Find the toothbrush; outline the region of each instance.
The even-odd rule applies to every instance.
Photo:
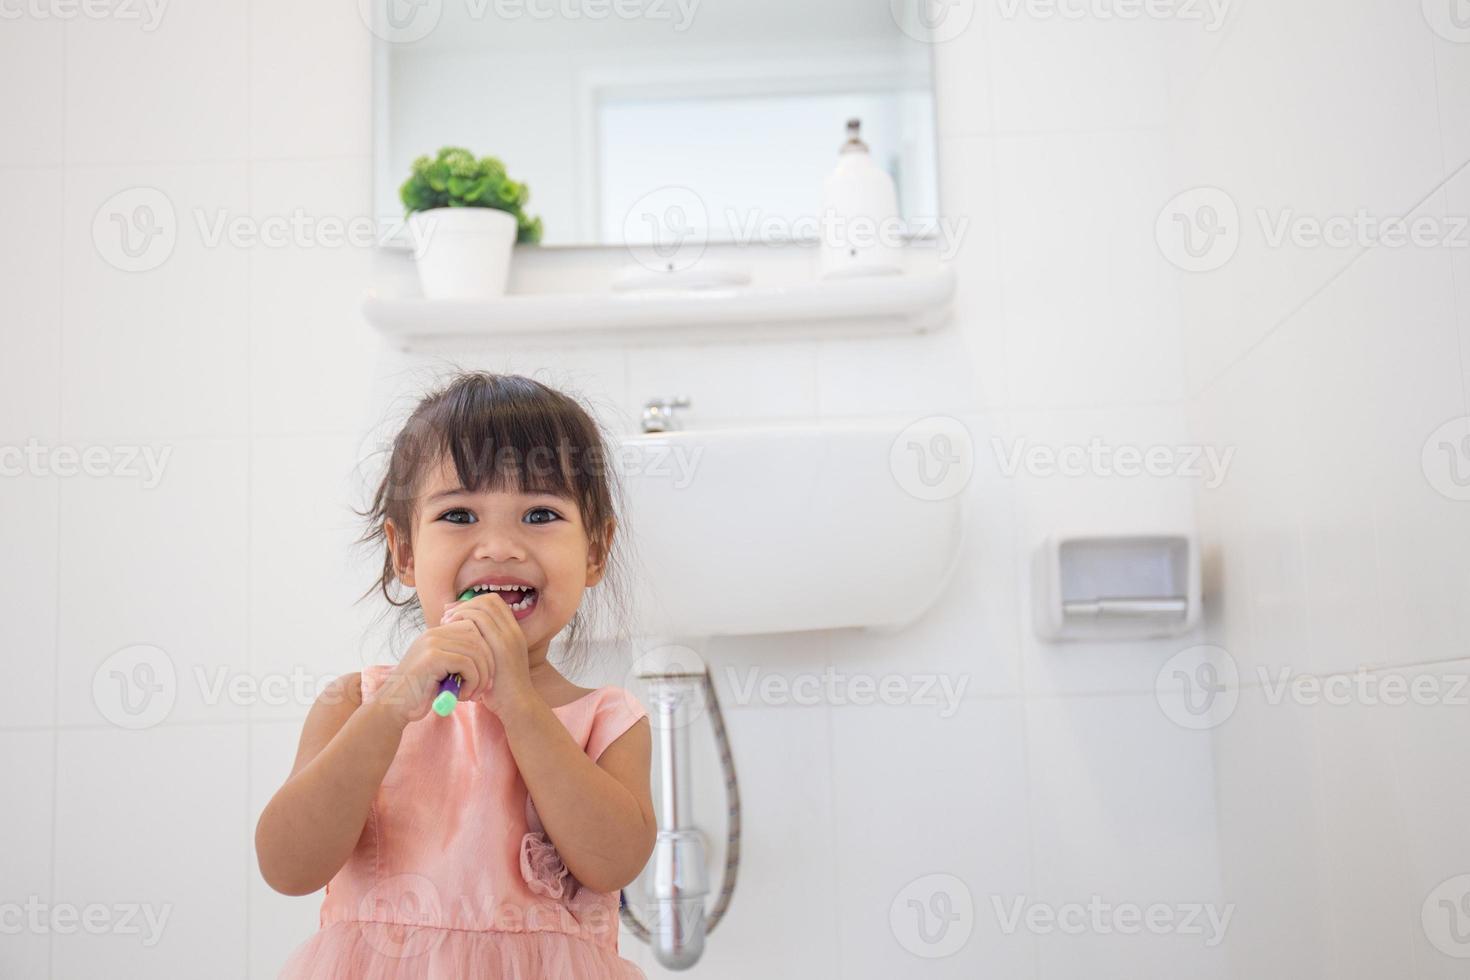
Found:
[[[462,682],[461,675],[456,673],[448,675],[440,684],[440,691],[432,703],[432,707],[435,713],[442,717],[446,717],[452,713],[457,703],[457,696],[461,688]]]
[[[432,703],[432,707],[435,713],[442,717],[446,717],[452,713],[457,703],[457,698],[462,686],[463,678],[459,673],[452,673],[442,680],[440,684],[440,690]],[[473,588],[464,591],[459,597],[459,601],[466,601],[475,595]]]

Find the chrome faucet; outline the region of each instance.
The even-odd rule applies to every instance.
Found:
[[[672,398],[659,397],[648,400],[645,404],[642,416],[642,432],[647,433],[662,432],[680,428],[674,410],[678,408],[688,408],[691,403],[689,396],[679,395]]]

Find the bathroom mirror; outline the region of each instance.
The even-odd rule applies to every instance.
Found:
[[[389,222],[403,218],[399,191],[415,158],[452,145],[503,161],[510,177],[530,187],[527,213],[541,217],[543,246],[646,245],[672,233],[688,240],[718,242],[816,240],[825,178],[836,166],[849,119],[857,118],[873,159],[892,176],[907,236],[930,236],[938,213],[931,45],[909,22],[906,0],[425,0],[359,0],[360,10],[376,36],[374,95],[374,212]]]

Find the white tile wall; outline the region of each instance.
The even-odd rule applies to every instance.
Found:
[[[9,172],[4,189],[0,191],[0,212],[16,232],[0,238],[0,286],[6,293],[6,321],[13,327],[7,334],[4,360],[0,365],[0,423],[6,441],[23,444],[28,437],[48,443],[56,438],[59,412],[55,392],[60,379],[61,263],[63,228],[53,217],[61,210],[65,199],[63,171],[58,167],[27,167]]]
[[[39,730],[0,732],[0,759],[7,784],[20,790],[13,802],[5,830],[16,846],[6,847],[0,859],[0,880],[6,881],[6,904],[15,909],[10,915],[3,962],[9,976],[47,976],[52,935],[46,927],[35,928],[35,924],[48,922],[47,912],[57,900],[53,898],[54,815],[55,731]]]
[[[1057,906],[1087,905],[1094,897],[1106,904],[1164,905],[1170,909],[1169,926],[1128,932],[1127,919],[1099,919],[1104,925],[1075,933],[1056,928],[1039,935],[1041,976],[1225,977],[1229,923],[1218,875],[1210,734],[1181,728],[1170,719],[1171,704],[1149,695],[1096,698],[1037,699],[1026,706],[1031,831],[1034,850],[1034,900]],[[1191,907],[1216,908],[1216,927],[1202,910],[1189,919]]]
[[[1239,926],[1231,938],[1231,969],[1236,976],[1452,976],[1464,952],[1435,946],[1434,935],[1452,936],[1447,910],[1430,901],[1437,886],[1464,872],[1459,836],[1443,822],[1455,813],[1454,678],[1462,673],[1470,568],[1463,547],[1470,511],[1438,489],[1425,467],[1426,444],[1440,424],[1466,415],[1466,232],[1454,230],[1467,211],[1463,82],[1470,48],[1438,37],[1428,24],[1436,5],[1373,3],[1346,9],[1315,4],[1243,6],[1176,112],[1176,184],[1214,183],[1230,191],[1243,211],[1241,249],[1224,269],[1180,278],[1194,436],[1239,446],[1238,462],[1225,486],[1199,496],[1200,519],[1210,553],[1205,637],[1229,650],[1242,676],[1237,709],[1215,732],[1220,844],[1226,892],[1240,903]],[[1325,218],[1333,215],[1432,218],[1460,247],[1265,247],[1251,212],[1258,207]],[[1394,684],[1424,684],[1425,700],[1391,703]],[[1328,691],[1278,687],[1285,676]]]
[[[138,975],[193,976],[205,963],[211,976],[245,977],[248,940],[245,900],[248,882],[242,875],[254,830],[246,814],[247,731],[243,725],[162,725],[145,731],[121,732],[114,728],[62,731],[58,734],[55,817],[54,900],[83,910],[94,902],[115,911],[115,928],[52,934],[51,971],[56,976]]]
[[[0,481],[0,513],[6,516],[0,524],[0,546],[9,559],[0,570],[0,612],[6,623],[7,666],[13,678],[0,689],[0,730],[52,725],[55,721],[57,676],[59,485],[63,477],[39,475],[35,476],[8,476]]]
[[[66,22],[64,108],[66,159],[71,164],[116,165],[127,163],[187,162],[192,164],[244,159],[249,147],[250,39],[246,5],[195,3],[153,5],[162,14],[155,21],[144,4],[134,9],[137,17],[73,17]]]
[[[1153,218],[1161,204],[1157,190],[1165,181],[1167,142],[1162,132],[1120,130],[997,137],[994,168],[1006,356],[1011,404],[1034,408],[1160,403],[1182,398],[1181,359],[1174,294],[1153,234]]]
[[[0,152],[0,167],[59,166],[63,161],[63,39],[64,23],[58,19],[10,18],[0,39],[0,78],[6,91],[16,92],[25,87],[30,97],[8,99],[0,114],[0,126],[7,135]]]
[[[1443,176],[1436,96],[1435,35],[1428,29],[1420,5],[1379,2],[1356,4],[1348,14],[1339,5],[1314,1],[1285,5],[1233,4],[1229,29],[1174,121],[1176,168],[1157,207],[1175,193],[1205,184],[1229,193],[1240,213],[1238,250],[1225,266],[1210,273],[1179,276],[1187,301],[1182,316],[1191,392],[1208,383],[1352,259],[1358,249],[1272,245],[1265,231],[1288,215],[1323,220],[1354,217],[1360,208],[1379,216],[1402,215],[1425,197]]]
[[[243,437],[247,430],[249,256],[245,249],[210,234],[219,220],[248,214],[248,172],[243,162],[69,167],[66,172],[61,342],[61,432],[67,439],[152,435],[207,437]],[[154,268],[131,272],[109,263],[107,257],[124,232],[137,248],[144,240],[134,224],[124,230],[103,220],[97,232],[98,213],[113,217],[115,196],[153,188],[168,200],[152,212],[152,223],[124,202],[122,212],[150,228],[174,228],[173,250]]]

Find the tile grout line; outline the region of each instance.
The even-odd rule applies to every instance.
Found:
[[[54,583],[55,595],[53,611],[53,680],[51,758],[50,833],[48,867],[48,902],[55,902],[57,875],[57,853],[59,782],[61,619],[62,575],[62,482],[58,478],[55,482],[56,526]],[[56,330],[57,360],[56,412],[56,435],[61,438],[64,418],[64,328],[66,284],[66,228],[63,220],[60,243]],[[61,210],[65,214],[68,188],[67,119],[67,63],[69,24],[63,23],[61,30],[61,104],[60,117],[62,130],[61,176]],[[48,930],[46,964],[46,976],[55,978],[55,930]]]
[[[833,889],[835,894],[842,895],[841,882],[842,862],[838,853],[840,841],[840,817],[837,796],[837,766],[835,728],[835,716],[831,705],[824,705],[824,718],[827,735],[828,783],[828,795],[832,818]],[[834,928],[835,976],[842,977],[842,903],[836,903],[833,927]],[[832,663],[831,646],[824,650],[824,660],[828,666]]]
[[[245,383],[244,453],[245,461],[245,562],[246,584],[244,603],[245,670],[254,675],[254,658],[251,637],[251,577],[253,530],[253,411],[252,394],[253,382],[252,305],[254,249],[245,249],[244,309],[245,347],[244,365]],[[250,821],[253,772],[253,708],[246,704],[244,730],[245,744],[245,774],[243,799],[246,842],[242,896],[244,908],[244,972],[247,979],[252,975],[250,958],[252,945],[251,896],[254,847]],[[252,136],[251,66],[252,62],[251,32],[253,4],[246,0],[244,42],[246,61],[244,124],[246,128],[245,197],[246,214],[254,215],[253,174],[254,166]]]
[[[253,485],[253,363],[252,308],[254,249],[245,249],[244,309],[245,345],[245,513],[244,517],[246,552],[245,557],[246,586],[244,600],[244,621],[245,659],[247,672],[254,676],[254,654],[251,640],[253,513],[252,501]],[[252,866],[255,862],[253,833],[250,825],[253,773],[253,709],[247,704],[243,729],[245,738],[244,827],[246,838],[243,897],[244,911],[244,972],[247,979],[251,977],[252,922],[251,917]],[[245,199],[246,213],[254,216],[252,118],[252,92],[251,75],[252,61],[251,28],[254,10],[252,0],[246,0],[244,42],[246,59],[244,124],[246,132]]]

